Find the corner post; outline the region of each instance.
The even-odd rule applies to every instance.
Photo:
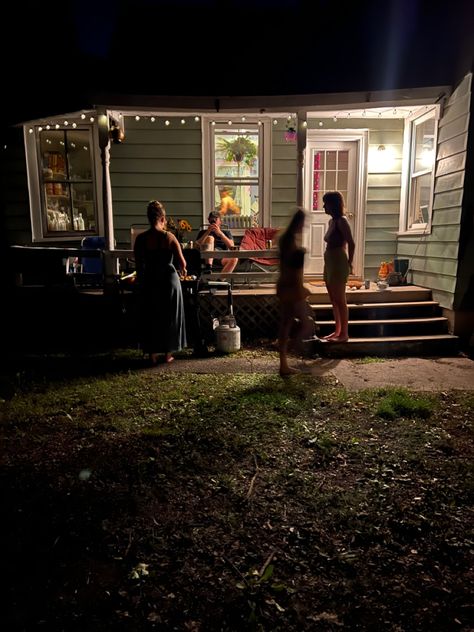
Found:
[[[296,203],[297,207],[304,207],[304,157],[307,140],[307,112],[297,112],[297,162],[296,185]]]
[[[115,250],[112,199],[112,195],[110,177],[110,143],[108,117],[106,110],[98,111],[98,127],[99,143],[102,172],[102,199],[104,219],[104,227],[105,247],[103,255],[105,287],[103,291],[108,291],[115,286],[115,278],[117,267],[115,258],[111,255],[111,251]]]

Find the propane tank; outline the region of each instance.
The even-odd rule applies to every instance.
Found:
[[[217,350],[227,353],[234,352],[240,350],[240,329],[236,324],[234,318],[224,318],[215,329],[216,345]]]

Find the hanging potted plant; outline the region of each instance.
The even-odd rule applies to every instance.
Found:
[[[296,123],[293,118],[288,118],[286,123],[285,140],[287,143],[295,142],[297,135]]]
[[[257,158],[257,145],[247,136],[237,136],[236,138],[229,140],[223,138],[219,140],[218,150],[224,152],[224,159],[228,162],[237,162],[239,170],[242,162],[249,167],[253,166]]]

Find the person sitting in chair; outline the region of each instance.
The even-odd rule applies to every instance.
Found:
[[[200,230],[198,234],[195,242],[201,250],[228,250],[234,247],[234,242],[232,234],[229,230],[221,229],[222,220],[220,214],[215,211],[210,211],[208,218],[209,225],[207,229]],[[232,273],[238,262],[238,258],[222,258],[222,273]],[[212,271],[213,259],[208,259],[208,265]]]

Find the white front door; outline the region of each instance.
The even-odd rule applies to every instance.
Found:
[[[307,251],[305,274],[322,275],[324,264],[324,252],[325,246],[324,237],[330,217],[324,212],[322,199],[324,194],[329,191],[339,191],[343,194],[346,206],[346,215],[351,227],[354,238],[358,247],[356,236],[359,232],[357,224],[359,214],[356,208],[359,197],[357,189],[358,181],[358,168],[359,141],[332,140],[316,139],[308,139],[305,160],[306,167],[305,174],[305,185],[306,207],[309,212],[309,219],[305,236],[305,244]],[[354,276],[361,276],[360,256],[355,255],[354,262]]]

